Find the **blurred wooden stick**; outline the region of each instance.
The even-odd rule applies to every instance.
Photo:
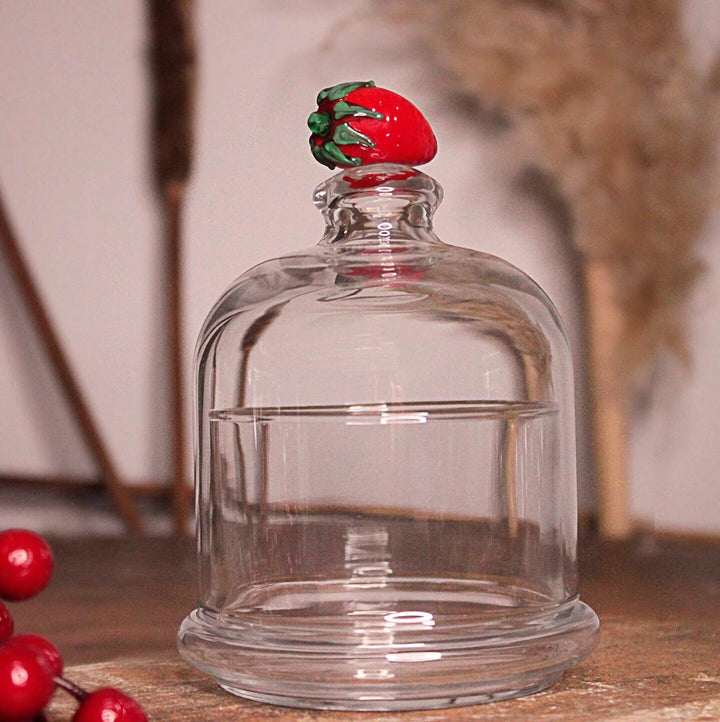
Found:
[[[194,103],[195,99],[195,44],[193,26],[194,0],[149,0],[151,82],[154,100],[152,130],[155,178],[164,210],[165,244],[165,271],[167,286],[167,321],[172,434],[171,469],[175,530],[180,533],[185,532],[190,506],[190,490],[186,468],[187,449],[185,415],[185,399],[183,379],[182,249],[183,213],[186,190],[192,164]]]
[[[517,452],[518,430],[518,417],[513,417],[506,422],[505,429],[503,470],[505,487],[505,492],[508,526],[508,537],[517,538],[519,526],[517,502]]]
[[[609,539],[622,539],[628,537],[632,529],[629,508],[628,477],[629,395],[627,380],[620,377],[618,350],[622,344],[625,321],[623,312],[617,301],[615,285],[610,264],[602,260],[591,260],[584,264],[586,302],[588,365],[593,411],[593,435],[596,484],[600,535]]]
[[[57,378],[69,408],[74,417],[86,445],[118,510],[128,529],[139,532],[141,526],[140,517],[130,492],[122,483],[106,446],[53,327],[20,249],[0,195],[0,243],[12,277],[16,280],[20,294]]]

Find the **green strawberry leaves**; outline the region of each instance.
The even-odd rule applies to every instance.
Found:
[[[342,99],[354,90],[360,88],[375,87],[374,81],[347,82],[338,84],[322,90],[317,97],[317,104],[319,105],[326,100],[332,101]]]

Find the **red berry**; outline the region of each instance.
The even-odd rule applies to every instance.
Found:
[[[397,93],[375,86],[374,81],[343,83],[321,91],[317,99],[318,109],[309,116],[308,125],[311,130],[310,145],[314,156],[318,161],[332,169],[336,166],[349,167],[381,163],[395,163],[409,165],[417,165],[429,162],[436,154],[437,142],[429,123],[415,106]]]
[[[54,564],[52,552],[43,538],[31,531],[20,529],[11,529],[0,533],[0,597],[13,601],[20,601],[32,597],[46,587],[52,575]]]
[[[0,601],[0,644],[4,642],[11,637],[14,627],[13,619],[7,607]]]
[[[73,722],[147,722],[147,717],[139,704],[129,696],[114,688],[102,688],[91,693],[82,701],[73,718]]]
[[[51,697],[55,687],[52,673],[44,659],[32,650],[17,646],[5,645],[0,648],[0,719],[4,722],[13,722],[33,717],[41,712]]]
[[[47,663],[53,675],[58,676],[62,676],[63,666],[63,661],[60,653],[56,647],[48,640],[40,635],[30,634],[23,634],[12,637],[8,642],[8,646],[13,647],[17,646],[29,649],[43,657]]]

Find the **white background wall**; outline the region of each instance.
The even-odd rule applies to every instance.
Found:
[[[149,181],[145,19],[143,2],[0,0],[0,186],[39,286],[123,477],[135,482],[168,476],[168,425],[161,339],[160,237],[157,211]],[[578,295],[571,263],[547,208],[518,184],[519,169],[499,137],[479,128],[470,115],[448,109],[442,89],[428,80],[427,58],[395,28],[383,29],[357,17],[367,5],[363,0],[275,0],[207,0],[199,3],[200,87],[195,171],[189,202],[185,256],[186,366],[189,385],[193,342],[210,304],[236,275],[260,260],[315,243],[323,227],[310,201],[311,189],[328,175],[309,155],[305,122],[318,89],[342,80],[370,79],[409,96],[431,120],[439,140],[439,157],[425,168],[445,187],[446,199],[436,217],[436,230],[445,241],[502,255],[531,274],[549,292],[567,323],[579,368],[582,357]],[[720,445],[715,440],[720,419],[720,211],[708,228],[704,252],[710,271],[695,297],[692,333],[695,366],[690,375],[666,374],[659,381],[652,403],[635,421],[632,458],[632,500],[635,517],[666,529],[720,533]],[[3,264],[0,270],[0,472],[92,474],[92,465],[67,415]],[[0,486],[0,525],[19,523],[58,530],[88,530],[94,522],[71,507],[27,506]],[[715,0],[686,0],[688,31],[701,66],[720,48],[720,4]],[[580,378],[578,412],[581,435],[579,469],[583,506],[593,503],[587,445],[583,435],[588,410]]]

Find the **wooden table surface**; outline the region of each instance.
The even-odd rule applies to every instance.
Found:
[[[623,544],[584,543],[581,547],[581,595],[600,615],[602,628],[597,649],[584,663],[572,670],[553,688],[528,698],[466,708],[410,713],[358,713],[291,710],[245,701],[221,691],[213,682],[184,664],[176,654],[174,636],[181,619],[195,604],[193,543],[187,540],[135,538],[131,539],[96,539],[53,542],[58,567],[51,587],[34,600],[11,606],[18,631],[46,634],[61,649],[68,665],[66,676],[87,687],[118,686],[138,698],[153,720],[279,720],[366,721],[372,719],[408,722],[438,720],[651,720],[720,720],[720,545],[656,542],[646,538]],[[65,694],[56,693],[48,715],[49,722],[71,719],[73,703]]]

